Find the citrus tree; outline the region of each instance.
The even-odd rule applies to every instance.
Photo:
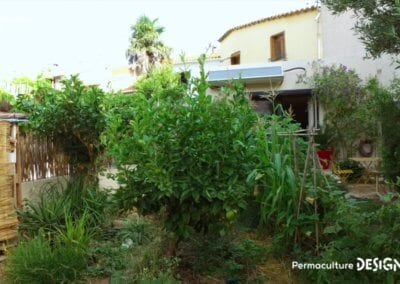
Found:
[[[246,207],[246,202],[250,191],[246,182],[252,161],[250,154],[254,145],[257,118],[242,93],[234,91],[228,96],[215,101],[206,93],[207,87],[204,70],[201,77],[187,93],[187,88],[179,83],[180,77],[167,68],[162,71],[154,71],[138,86],[148,86],[149,79],[159,83],[161,78],[166,78],[170,81],[169,88],[155,88],[151,95],[140,90],[132,96],[128,105],[125,99],[116,97],[108,112],[106,131],[103,138],[110,154],[114,159],[119,169],[118,179],[123,186],[117,191],[116,196],[121,208],[127,209],[135,207],[143,214],[165,211],[164,223],[166,228],[175,233],[179,239],[188,237],[194,231],[206,233],[211,230],[221,230],[221,225],[234,218],[239,210]],[[129,111],[117,111],[122,105],[127,105]]]

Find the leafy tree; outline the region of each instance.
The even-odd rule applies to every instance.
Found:
[[[132,32],[130,40],[130,45],[126,52],[126,56],[129,63],[134,65],[135,72],[139,75],[142,73],[147,73],[151,67],[159,63],[162,63],[169,59],[169,53],[170,49],[164,45],[164,44],[160,39],[161,34],[164,32],[164,28],[157,25],[158,19],[152,20],[146,16],[141,16],[134,25],[130,26]]]
[[[12,108],[15,103],[15,97],[5,91],[0,89],[0,111],[7,112],[9,112]]]
[[[325,122],[329,129],[334,130],[330,142],[335,144],[343,151],[342,155],[346,158],[348,151],[352,151],[353,143],[364,135],[368,135],[372,138],[376,137],[377,127],[376,123],[368,113],[364,111],[365,105],[368,100],[362,81],[356,72],[342,65],[334,65],[330,66],[320,66],[319,69],[315,69],[313,75],[305,79],[312,87],[313,93],[317,98],[325,113]]]
[[[178,238],[189,237],[193,231],[203,232],[214,231],[235,216],[236,212],[245,207],[250,191],[246,182],[252,160],[249,155],[252,145],[254,146],[254,135],[257,118],[242,93],[214,101],[206,94],[207,84],[204,77],[198,82],[190,93],[186,95],[186,89],[179,85],[172,88],[155,88],[150,97],[147,92],[139,92],[132,96],[132,104],[128,106],[132,112],[131,116],[126,112],[108,117],[107,130],[104,136],[107,148],[120,170],[118,176],[120,183],[124,185],[117,191],[116,196],[122,208],[128,209],[134,206],[143,214],[157,212],[164,208],[166,228],[175,233]],[[152,78],[161,74],[156,72],[151,74],[146,80],[160,82],[160,78]],[[118,98],[120,104],[125,101]],[[175,77],[171,75],[163,78]]]
[[[104,128],[104,119],[101,109],[105,94],[102,90],[96,87],[87,87],[79,80],[77,76],[71,76],[71,79],[63,80],[61,90],[53,89],[49,81],[42,79],[32,82],[32,93],[18,96],[17,107],[20,111],[27,113],[29,121],[28,128],[38,135],[46,137],[52,137],[56,143],[60,144],[68,154],[74,163],[89,170],[93,170],[97,156],[102,150],[100,142],[100,134]]]
[[[382,138],[382,149],[381,149],[383,161],[383,170],[386,177],[394,182],[399,175],[400,177],[400,134],[399,130],[400,112],[399,102],[400,96],[400,80],[398,79],[393,81],[391,85],[387,88],[382,87],[376,79],[368,81],[367,90],[372,95],[366,110],[373,119],[380,123]]]
[[[368,52],[372,57],[376,58],[385,53],[394,55],[398,55],[400,52],[400,0],[365,0],[361,1],[357,0],[322,0],[323,5],[324,4],[336,14],[339,14],[350,10],[355,13],[357,20],[355,27],[355,30],[360,34],[360,38],[364,43]]]

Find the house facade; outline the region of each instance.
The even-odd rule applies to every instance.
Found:
[[[303,74],[311,75],[313,71],[312,62],[320,62],[324,65],[341,64],[355,70],[364,80],[375,76],[384,84],[389,83],[397,73],[391,57],[385,56],[375,60],[366,58],[366,52],[362,42],[358,38],[353,29],[355,22],[353,14],[347,13],[338,16],[334,15],[325,7],[312,6],[306,8],[262,19],[231,28],[222,35],[219,39],[220,44],[221,64],[216,68],[209,70],[209,83],[216,89],[230,80],[241,79],[256,111],[260,113],[268,113],[272,111],[271,94],[273,94],[276,103],[280,103],[284,109],[290,112],[295,120],[300,123],[303,128],[308,128],[323,123],[323,109],[312,102],[310,86],[298,82],[298,75]]]
[[[311,99],[311,91],[308,86],[298,83],[298,75],[308,71],[311,67],[309,63],[322,58],[322,44],[319,20],[319,11],[316,6],[307,8],[269,17],[232,28],[224,33],[219,39],[221,60],[219,67],[209,71],[209,82],[215,89],[232,79],[240,78],[243,83],[256,111],[260,113],[271,113],[273,105],[272,100],[282,105],[285,110],[291,112],[295,120],[304,128],[310,127],[315,119]]]

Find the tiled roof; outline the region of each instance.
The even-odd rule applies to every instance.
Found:
[[[317,10],[317,6],[312,6],[305,8],[288,12],[268,17],[254,21],[241,25],[232,28],[225,32],[217,41],[222,42],[228,35],[234,31],[235,31],[249,27],[255,25],[269,21],[300,14],[305,13],[311,11]]]

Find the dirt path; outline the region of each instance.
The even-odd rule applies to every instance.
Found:
[[[351,197],[355,198],[364,199],[379,200],[380,195],[383,195],[389,192],[390,192],[390,188],[386,185],[379,185],[378,191],[375,184],[347,184],[348,192],[345,196],[347,198],[351,198]]]

